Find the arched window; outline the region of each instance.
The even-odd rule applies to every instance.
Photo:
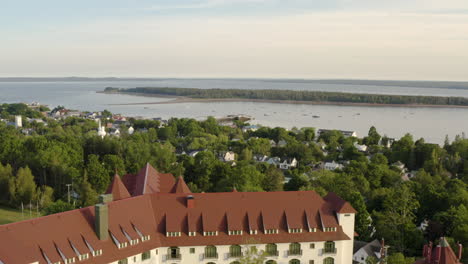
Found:
[[[264,263],[266,264],[277,264],[277,262],[273,260],[269,260]]]
[[[302,253],[301,249],[301,245],[298,243],[291,243],[289,246],[288,256],[289,255],[301,255]]]
[[[329,241],[325,242],[325,247],[324,249],[325,253],[336,253],[335,243],[332,241]]]
[[[291,259],[293,260],[289,261],[289,264],[300,264],[300,261],[297,259]]]
[[[169,248],[168,249],[168,259],[174,260],[181,259],[180,250],[178,247],[171,247]]]
[[[205,252],[204,257],[207,258],[218,258],[217,250],[215,246],[206,246],[205,248]]]
[[[231,245],[229,251],[229,256],[232,257],[240,257],[242,256],[241,247],[238,245]]]
[[[266,247],[266,254],[269,256],[278,256],[277,245],[275,244],[267,244]]]
[[[323,264],[334,264],[334,259],[332,257],[328,257],[324,259]]]

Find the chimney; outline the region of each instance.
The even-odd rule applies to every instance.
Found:
[[[96,234],[100,241],[101,240],[107,240],[109,236],[108,229],[109,224],[108,205],[105,203],[113,201],[112,200],[112,194],[104,194],[99,196],[99,204],[95,205],[95,230]]]
[[[195,200],[193,196],[192,195],[188,195],[186,198],[187,208],[194,208],[195,206]]]
[[[458,243],[458,260],[460,261],[462,257],[462,251],[463,247],[461,243]]]

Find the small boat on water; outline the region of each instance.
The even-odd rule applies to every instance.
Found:
[[[320,116],[316,115],[311,116],[314,118],[320,118]]]

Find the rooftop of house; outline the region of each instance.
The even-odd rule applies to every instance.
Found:
[[[457,254],[454,253],[454,252],[445,238],[446,237],[441,237],[438,245],[434,247],[433,246],[432,242],[427,245],[425,245],[423,251],[423,255],[424,259],[419,260],[414,263],[416,264],[461,264],[462,248],[461,244],[458,245]]]

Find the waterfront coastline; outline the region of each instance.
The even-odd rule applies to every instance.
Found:
[[[369,103],[340,102],[322,101],[281,100],[263,99],[233,98],[192,98],[185,96],[178,96],[159,94],[138,93],[130,92],[114,92],[98,91],[98,93],[109,94],[119,94],[143,97],[151,97],[156,98],[173,99],[168,101],[148,102],[127,103],[109,104],[110,105],[147,105],[170,104],[197,103],[208,103],[237,102],[254,102],[261,103],[284,104],[309,105],[323,105],[346,106],[378,107],[387,107],[410,108],[460,108],[467,109],[468,105],[445,105],[423,104],[391,104]]]

